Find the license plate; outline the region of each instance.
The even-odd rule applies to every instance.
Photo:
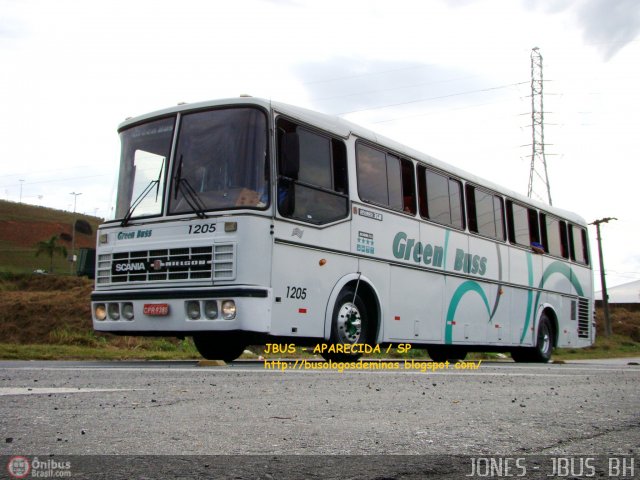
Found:
[[[169,304],[144,304],[143,313],[148,316],[165,316],[169,314]]]

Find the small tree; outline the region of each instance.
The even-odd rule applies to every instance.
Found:
[[[49,240],[43,241],[39,241],[36,245],[37,250],[35,254],[36,257],[43,253],[50,258],[50,267],[49,271],[53,274],[53,258],[56,253],[58,253],[64,257],[68,256],[67,255],[67,250],[65,246],[57,244],[58,240],[58,235],[53,235]]]

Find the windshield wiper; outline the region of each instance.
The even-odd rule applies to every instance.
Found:
[[[183,197],[192,210],[201,219],[207,218],[205,211],[206,208],[195,190],[190,184],[186,178],[182,178],[183,157],[181,154],[175,177],[174,178],[175,185],[174,196],[174,200],[177,199],[178,192],[182,190]]]
[[[134,211],[152,190],[155,185],[156,191],[156,203],[158,199],[160,183],[164,165],[164,157],[159,170],[158,178],[150,181],[148,185],[144,189],[132,203],[121,222],[121,226],[123,227],[127,225],[132,216]]]

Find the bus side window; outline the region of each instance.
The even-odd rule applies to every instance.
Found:
[[[560,221],[559,224],[562,257],[569,259],[569,252],[569,245],[567,231],[567,223],[564,221]]]
[[[348,184],[346,158],[346,148],[343,142],[327,135],[296,124],[281,117],[277,122],[278,132],[278,211],[281,216],[319,225],[330,223],[347,217],[349,212],[348,203]]]
[[[541,242],[540,227],[538,213],[535,209],[529,208],[528,211],[529,228],[531,236],[530,240],[533,245],[535,243],[540,244]]]
[[[402,181],[403,203],[403,212],[415,215],[416,213],[416,204],[415,181],[415,172],[413,162],[405,159],[401,159]]]
[[[554,256],[566,258],[569,258],[569,254],[566,224],[567,223],[555,217],[541,213],[540,215],[543,244],[545,248],[545,251]]]
[[[585,265],[589,263],[589,259],[587,245],[586,229],[581,228],[570,224],[568,229],[569,237],[570,256],[571,260]]]
[[[423,218],[429,219],[435,222],[451,226],[458,229],[464,229],[462,206],[462,189],[459,181],[442,174],[429,170],[421,166],[418,169],[418,177],[420,209],[420,213]]]
[[[500,240],[505,240],[504,212],[502,197],[490,193],[467,184],[466,189],[467,210],[469,230],[478,234]]]
[[[519,245],[528,247],[532,245],[540,243],[540,237],[538,220],[538,216],[536,210],[515,203],[511,200],[507,200],[506,204],[507,208],[507,217],[508,237],[510,242]]]
[[[524,246],[529,246],[532,241],[531,236],[528,213],[528,209],[520,205],[514,203],[510,200],[506,201],[507,211],[508,240],[512,243]]]
[[[415,186],[414,171],[412,162],[368,145],[357,142],[357,172],[359,193],[362,200],[414,215],[416,211],[415,202]]]

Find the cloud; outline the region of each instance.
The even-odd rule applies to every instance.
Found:
[[[362,111],[370,111],[379,110],[379,115],[388,116],[392,106],[401,106],[405,111],[415,105],[424,111],[425,105],[440,100],[446,101],[450,104],[459,101],[451,94],[487,87],[486,80],[463,70],[410,61],[373,60],[345,57],[333,57],[325,61],[299,63],[292,67],[293,74],[299,79],[306,89],[313,108],[329,113],[338,115]]]
[[[585,43],[595,47],[602,55],[604,60],[608,61],[613,57],[640,34],[640,9],[637,0],[523,0],[524,6],[531,10],[541,9],[550,14],[557,14],[566,13],[575,17],[582,32]]]
[[[637,0],[590,0],[582,3],[578,8],[578,17],[583,26],[585,40],[596,45],[603,55],[605,60],[609,60],[629,43],[635,39],[640,32],[640,10]]]

